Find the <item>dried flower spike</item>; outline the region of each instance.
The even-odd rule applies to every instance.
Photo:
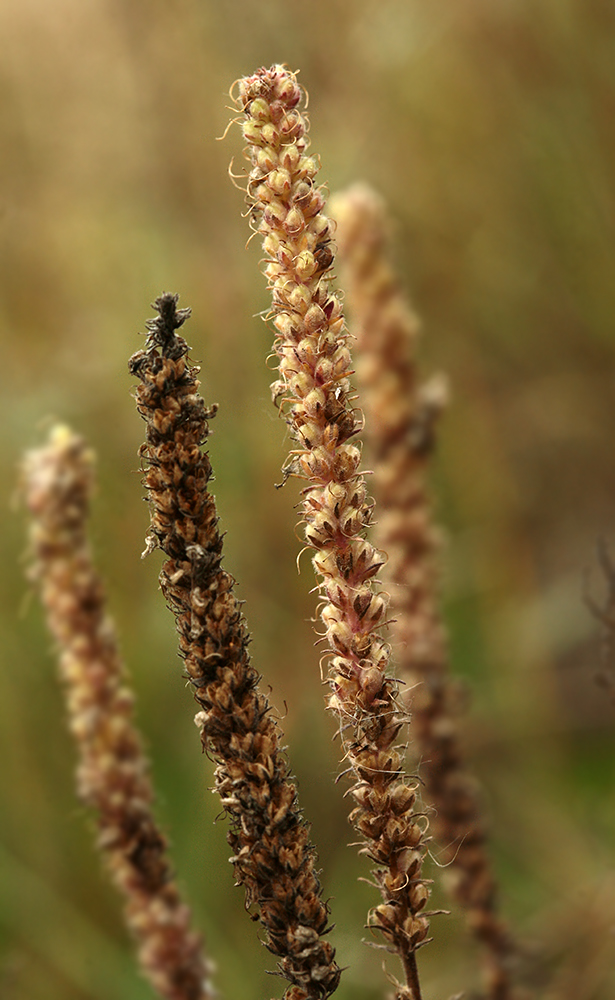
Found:
[[[306,478],[302,507],[306,541],[316,552],[313,558],[322,596],[321,616],[330,653],[331,706],[339,715],[344,755],[355,780],[351,791],[356,804],[350,818],[364,842],[363,851],[376,863],[375,877],[384,901],[372,911],[370,922],[402,960],[410,997],[420,998],[415,952],[427,940],[429,921],[424,908],[430,894],[420,869],[426,848],[425,823],[415,815],[416,792],[404,775],[401,755],[395,744],[406,718],[398,703],[396,683],[387,673],[390,649],[379,631],[386,618],[388,598],[374,583],[385,557],[365,539],[372,508],[360,469],[360,449],[352,440],[362,426],[353,405],[349,378],[352,366],[340,300],[331,288],[332,226],[323,213],[324,194],[316,184],[318,160],[308,155],[307,121],[299,109],[304,96],[294,74],[282,66],[274,66],[239,81],[237,102],[244,114],[243,134],[247,141],[251,166],[247,187],[255,227],[262,236],[266,257],[265,272],[273,299],[272,313],[280,378],[272,387],[273,396],[281,405],[296,446],[285,472]]]
[[[40,588],[49,626],[59,649],[61,675],[67,700],[70,729],[78,748],[78,789],[80,798],[97,813],[98,843],[114,882],[124,897],[127,922],[137,941],[140,965],[158,994],[170,1000],[210,1000],[214,995],[210,982],[210,966],[203,956],[200,937],[190,929],[190,911],[181,898],[166,855],[166,842],[152,815],[153,792],[149,776],[149,766],[133,721],[133,696],[126,682],[112,623],[106,613],[103,585],[92,563],[86,528],[93,485],[93,456],[82,439],[60,425],[52,431],[48,445],[25,455],[23,470],[24,492],[32,518],[30,536],[33,564],[30,576]]]
[[[248,656],[248,631],[233,590],[234,580],[221,566],[222,544],[214,498],[207,488],[212,472],[208,454],[201,449],[209,434],[208,420],[216,413],[216,407],[207,408],[198,392],[198,370],[187,363],[188,343],[177,333],[191,310],[177,310],[177,296],[165,294],[153,304],[159,315],[147,323],[149,335],[145,350],[133,355],[129,370],[141,380],[136,393],[137,409],[147,423],[146,440],[140,451],[146,468],[144,481],[150,505],[151,525],[146,552],[158,546],[168,557],[160,574],[161,588],[177,620],[180,654],[201,709],[196,718],[205,751],[216,760],[215,786],[230,822],[229,839],[237,881],[245,887],[247,905],[256,907],[256,915],[267,932],[266,947],[279,958],[279,972],[292,984],[286,992],[287,1000],[329,997],[341,978],[332,947],[324,937],[329,930],[327,909],[316,872],[316,857],[282,748],[281,735],[267,699],[258,691],[259,677]]]
[[[426,484],[427,465],[434,441],[434,426],[447,397],[442,378],[419,384],[416,357],[419,323],[408,305],[388,261],[385,207],[382,201],[368,186],[358,185],[334,199],[339,255],[357,349],[357,379],[366,418],[366,441],[376,471],[374,489],[378,506],[378,523],[374,528],[375,541],[389,553],[385,579],[391,587],[399,676],[406,684],[412,712],[411,731],[413,752],[419,757],[425,800],[435,807],[430,827],[442,850],[446,879],[455,899],[464,907],[472,931],[486,948],[486,988],[490,1000],[508,1000],[511,988],[508,964],[511,947],[508,931],[497,915],[496,882],[486,847],[486,836],[478,787],[466,767],[456,719],[458,696],[448,665],[446,638],[438,602],[437,552],[439,545]]]

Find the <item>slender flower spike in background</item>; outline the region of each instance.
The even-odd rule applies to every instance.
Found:
[[[385,558],[365,537],[373,509],[359,468],[361,452],[352,440],[362,427],[358,412],[352,407],[351,359],[340,299],[331,289],[332,225],[323,212],[325,197],[316,183],[318,160],[308,154],[307,120],[299,110],[304,96],[293,73],[278,64],[239,81],[237,103],[245,116],[243,128],[251,164],[247,185],[248,200],[266,255],[265,273],[272,295],[272,314],[280,378],[271,386],[274,399],[279,403],[296,444],[285,470],[306,480],[302,505],[306,541],[315,552],[313,563],[322,595],[321,615],[330,656],[330,707],[338,713],[344,756],[354,780],[351,792],[356,804],[349,818],[363,839],[363,851],[376,864],[374,875],[384,901],[370,912],[370,925],[381,931],[390,949],[400,955],[408,986],[399,988],[398,996],[420,998],[415,952],[427,939],[430,924],[424,909],[430,891],[420,872],[426,848],[425,823],[415,812],[416,791],[404,774],[402,754],[395,744],[407,717],[398,700],[396,681],[388,674],[389,646],[380,632],[386,618],[388,599],[375,582]]]
[[[442,377],[420,384],[417,363],[419,321],[408,305],[388,259],[386,216],[382,200],[366,185],[357,185],[334,198],[339,257],[358,354],[357,379],[366,418],[366,441],[375,470],[374,489],[378,506],[378,522],[374,529],[375,541],[387,551],[386,582],[391,585],[399,673],[411,698],[412,717],[411,726],[412,750],[419,760],[425,798],[434,808],[431,830],[441,849],[446,883],[465,911],[470,928],[485,948],[486,993],[490,1000],[509,1000],[512,991],[509,970],[512,945],[510,936],[497,911],[497,886],[487,849],[485,822],[478,785],[466,765],[457,719],[458,710],[455,681],[449,669],[446,637],[439,606],[438,542],[427,485],[427,471],[435,436],[434,425],[447,399]]]
[[[133,696],[127,684],[112,623],[106,612],[103,585],[93,565],[87,535],[87,522],[94,478],[93,455],[82,439],[64,426],[55,427],[46,446],[26,454],[23,470],[23,489],[32,520],[30,539],[32,558],[31,578],[39,587],[50,630],[58,646],[61,677],[66,697],[70,729],[78,750],[78,790],[81,800],[96,812],[99,846],[113,880],[125,899],[126,921],[137,942],[140,965],[157,993],[168,1000],[211,1000],[214,994],[200,938],[191,928],[191,913],[180,896],[167,855],[167,844],[152,814],[153,793],[148,762],[133,721]]]

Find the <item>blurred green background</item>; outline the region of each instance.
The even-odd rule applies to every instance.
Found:
[[[615,901],[614,713],[592,679],[598,662],[597,626],[582,603],[583,579],[599,536],[615,538],[615,7],[610,0],[324,0],[307,3],[257,0],[3,0],[0,9],[0,334],[2,344],[0,450],[2,492],[0,730],[0,997],[18,1000],[139,1000],[151,995],[135,969],[115,898],[93,850],[90,823],[73,795],[73,759],[49,641],[24,577],[25,518],[14,502],[18,455],[41,439],[51,419],[64,419],[86,434],[99,455],[100,488],[93,519],[94,541],[132,677],[176,867],[218,966],[217,985],[227,998],[279,995],[283,986],[261,971],[274,966],[243,910],[211,785],[211,765],[200,753],[192,699],[182,683],[171,620],[157,591],[158,556],[140,561],[147,521],[136,455],[143,427],[134,410],[126,364],[160,291],[177,291],[194,312],[186,335],[203,367],[204,398],[221,404],[210,444],[229,569],[236,577],[254,638],[252,653],[281,716],[332,905],[339,962],[347,967],[339,997],[368,1000],[383,993],[382,954],[360,944],[373,890],[356,880],[368,870],[351,849],[331,719],[324,715],[311,623],[313,582],[307,559],[296,575],[296,484],[274,491],[288,443],[268,398],[270,333],[256,315],[268,305],[255,240],[247,250],[243,197],[227,180],[228,161],[242,162],[238,128],[218,143],[229,118],[227,91],[234,79],[272,62],[287,62],[310,92],[311,139],[331,191],[363,178],[382,192],[390,203],[399,268],[423,322],[423,371],[446,370],[454,392],[434,469],[434,491],[446,538],[444,585],[454,667],[473,693],[466,725],[470,758],[483,782],[505,915],[529,942],[544,939],[555,967],[566,957],[558,997],[612,998]],[[434,943],[420,953],[426,997],[443,997],[476,983],[476,954],[457,915],[433,919]]]

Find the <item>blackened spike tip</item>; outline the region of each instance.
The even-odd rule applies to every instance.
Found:
[[[190,349],[182,337],[177,337],[175,331],[184,324],[191,314],[191,308],[176,309],[180,294],[164,292],[150,305],[159,315],[145,321],[145,326],[148,333],[147,348],[160,347],[164,355],[170,357],[180,357]]]

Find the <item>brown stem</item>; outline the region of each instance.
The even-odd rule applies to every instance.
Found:
[[[422,996],[421,991],[416,960],[416,951],[403,956],[403,962],[407,985],[410,992],[411,1000],[422,1000]]]

